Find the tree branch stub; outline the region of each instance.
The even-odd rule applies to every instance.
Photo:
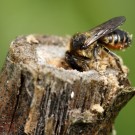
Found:
[[[116,68],[108,68],[103,72],[101,73],[93,69],[85,72],[80,72],[76,70],[72,70],[65,61],[65,52],[69,43],[70,38],[68,37],[33,35],[19,37],[11,44],[7,58],[0,76],[0,96],[1,94],[0,103],[0,124],[0,132],[7,134],[15,134],[48,135],[90,135],[88,134],[97,135],[107,135],[111,133],[114,121],[119,112],[134,95],[135,91],[131,86],[127,77],[128,72],[125,66],[124,74],[119,72]]]

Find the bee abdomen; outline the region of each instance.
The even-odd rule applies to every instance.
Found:
[[[107,46],[109,46],[114,49],[120,49],[128,47],[131,42],[132,38],[132,35],[130,35],[126,32],[119,29],[116,29],[116,30],[109,34],[99,39],[99,42]]]

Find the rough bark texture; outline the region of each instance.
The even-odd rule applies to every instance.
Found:
[[[79,72],[70,68],[65,62],[64,55],[65,55],[66,47],[69,42],[69,37],[46,36],[34,35],[30,35],[28,36],[23,36],[19,37],[11,44],[7,58],[0,76],[0,134],[23,135],[29,134],[32,135],[108,135],[111,133],[113,124],[116,117],[120,111],[125,105],[135,94],[135,90],[129,86],[130,84],[127,78],[127,70],[123,71],[126,73],[119,73],[118,70],[109,68],[101,73],[93,69],[86,72]]]

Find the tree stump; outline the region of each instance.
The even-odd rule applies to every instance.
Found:
[[[127,77],[128,71],[125,66],[122,65],[124,69],[124,73],[120,73],[117,68],[107,68],[101,73],[93,69],[83,72],[71,69],[65,61],[65,53],[71,37],[46,36],[40,35],[29,35],[27,36],[21,36],[11,43],[8,55],[0,76],[0,134],[7,135],[5,134],[12,135],[109,135],[112,131],[113,124],[116,117],[120,111],[135,94],[135,89],[132,88]]]

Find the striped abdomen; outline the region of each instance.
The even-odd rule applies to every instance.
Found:
[[[116,29],[116,30],[109,34],[99,39],[98,42],[101,43],[109,48],[121,50],[119,49],[123,49],[129,46],[131,42],[132,38],[132,35],[131,35],[126,32],[119,29]]]

